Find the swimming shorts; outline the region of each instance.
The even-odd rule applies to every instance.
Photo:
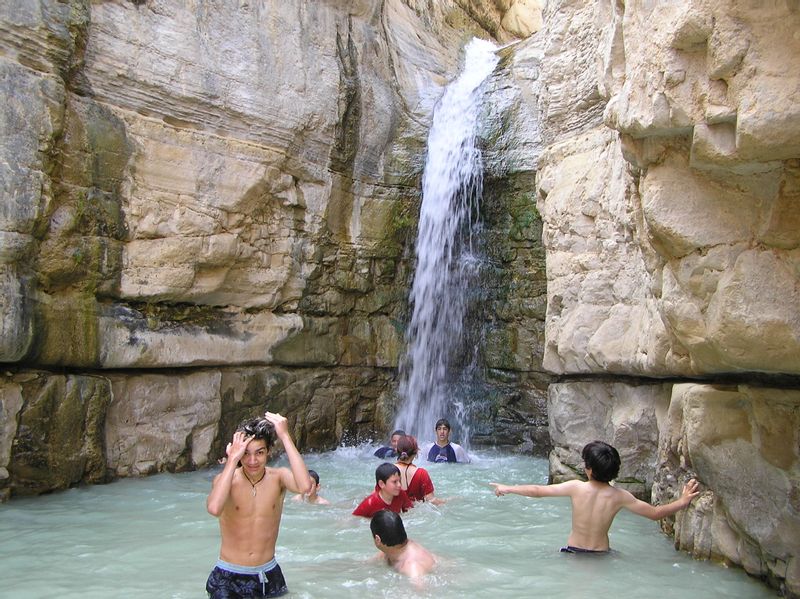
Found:
[[[594,550],[586,549],[578,547],[570,546],[565,546],[560,549],[560,552],[575,554],[609,554],[611,550]]]
[[[280,567],[274,559],[264,565],[255,567],[242,566],[218,560],[207,581],[206,588],[210,599],[231,599],[277,597],[289,592]]]

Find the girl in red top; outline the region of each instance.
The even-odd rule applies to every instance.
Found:
[[[413,436],[407,435],[400,438],[397,443],[397,450],[398,457],[396,465],[400,472],[401,487],[412,501],[427,501],[438,505],[446,502],[434,496],[434,486],[428,472],[423,468],[418,467],[412,463],[418,452],[418,448],[416,440]]]

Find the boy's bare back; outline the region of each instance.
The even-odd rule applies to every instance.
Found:
[[[684,486],[681,497],[666,505],[653,506],[636,498],[629,492],[611,485],[619,470],[619,453],[611,446],[597,440],[585,446],[582,453],[585,461],[586,482],[574,480],[550,485],[508,485],[490,483],[498,497],[509,493],[532,497],[546,497],[569,496],[572,503],[572,527],[567,544],[574,549],[590,551],[609,551],[608,532],[615,516],[623,508],[641,516],[656,520],[669,516],[686,507],[699,493],[697,480],[692,479]]]
[[[413,579],[419,578],[432,571],[436,564],[436,560],[435,556],[421,545],[412,540],[408,540],[405,546],[396,559],[391,559],[387,556],[388,563],[397,571]]]

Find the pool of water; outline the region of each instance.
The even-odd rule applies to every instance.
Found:
[[[610,532],[614,556],[587,557],[561,554],[556,550],[565,543],[571,525],[568,499],[531,499],[517,496],[495,497],[487,483],[496,480],[510,483],[547,482],[547,462],[541,459],[492,453],[481,454],[471,465],[427,465],[439,496],[450,500],[442,506],[421,505],[403,516],[408,534],[440,557],[440,568],[428,578],[422,591],[385,566],[367,561],[376,554],[367,520],[349,515],[354,507],[374,486],[374,468],[381,462],[372,456],[370,446],[305,456],[307,465],[321,474],[321,494],[332,502],[332,506],[313,506],[287,500],[276,553],[294,598],[404,597],[474,598],[563,597],[578,599],[601,596],[624,598],[658,597],[749,598],[776,597],[776,593],[740,570],[694,560],[676,550],[654,522],[625,513],[619,514]],[[77,489],[32,499],[17,499],[0,506],[0,570],[4,573],[0,595],[17,599],[138,597],[203,598],[205,580],[217,557],[219,542],[217,521],[205,511],[205,499],[216,470],[161,475]]]

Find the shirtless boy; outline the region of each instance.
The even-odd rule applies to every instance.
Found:
[[[620,456],[615,448],[598,440],[585,445],[582,452],[588,482],[574,480],[552,485],[522,485],[512,486],[496,483],[490,483],[498,497],[511,493],[531,497],[545,497],[570,496],[572,505],[572,529],[568,539],[568,545],[561,551],[572,553],[600,553],[609,551],[608,531],[616,514],[623,508],[641,516],[656,520],[672,515],[684,508],[699,494],[697,482],[693,479],[684,485],[681,497],[669,504],[654,506],[637,499],[628,491],[614,487],[609,484],[617,475],[620,467]]]
[[[436,557],[426,549],[414,541],[408,538],[401,517],[396,513],[389,510],[380,510],[372,516],[370,528],[375,546],[379,549],[387,564],[392,567],[398,572],[413,579],[418,579],[433,570],[436,564]]]
[[[302,502],[304,501],[311,504],[322,505],[330,505],[329,501],[318,494],[318,492],[321,486],[320,482],[320,478],[317,472],[309,468],[308,473],[312,481],[312,486],[310,491],[306,494],[298,494],[293,497],[294,501]]]
[[[221,538],[220,557],[207,582],[206,589],[210,598],[233,597],[275,597],[288,592],[284,578],[274,556],[286,489],[301,494],[311,491],[311,480],[303,460],[291,439],[286,418],[278,414],[267,412],[264,419],[257,418],[241,424],[226,449],[227,457],[223,471],[214,478],[211,491],[207,499],[207,511],[219,519]],[[271,468],[266,466],[275,436],[281,440],[291,468]]]

